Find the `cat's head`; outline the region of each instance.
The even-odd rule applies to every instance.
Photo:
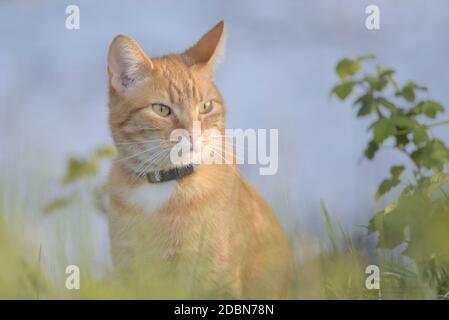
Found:
[[[224,22],[221,21],[209,31],[191,48],[180,54],[171,54],[155,58],[147,56],[140,46],[131,37],[119,35],[112,42],[109,50],[108,61],[109,87],[109,121],[113,138],[119,154],[119,161],[123,161],[129,168],[138,173],[154,170],[165,170],[174,166],[170,158],[170,151],[178,141],[171,141],[170,134],[177,129],[182,129],[191,134],[194,126],[201,125],[201,132],[212,128],[217,129],[222,135],[224,130],[225,108],[222,96],[215,85],[213,79],[214,68],[222,53],[224,40]],[[199,139],[192,141],[192,158],[199,158],[198,150],[212,145],[217,137],[204,135]]]

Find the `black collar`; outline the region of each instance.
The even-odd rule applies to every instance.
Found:
[[[153,171],[138,175],[140,177],[145,177],[149,183],[159,183],[173,180],[177,180],[194,173],[194,165],[189,164],[185,166],[172,168],[167,170]]]

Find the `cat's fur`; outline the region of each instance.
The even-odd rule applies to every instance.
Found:
[[[149,269],[156,265],[172,270],[188,279],[194,274],[209,289],[220,289],[235,298],[286,298],[291,275],[291,260],[286,238],[271,209],[251,185],[240,174],[236,165],[200,165],[193,174],[178,180],[152,184],[134,173],[139,172],[166,169],[172,167],[167,151],[172,144],[169,139],[170,132],[177,128],[191,129],[193,120],[201,121],[202,128],[216,128],[224,134],[225,122],[225,109],[223,98],[213,82],[213,69],[222,51],[224,32],[223,20],[209,31],[193,47],[181,54],[172,54],[150,59],[133,39],[122,34],[114,39],[109,50],[109,63],[110,127],[118,153],[110,175],[109,190],[111,203],[109,217],[111,248],[114,265],[119,269],[133,272],[138,260]],[[165,118],[155,113],[151,107],[152,103],[162,103],[171,107],[174,114]],[[209,100],[214,100],[214,109],[207,115],[198,115],[198,105]],[[203,144],[211,143],[206,139]]]

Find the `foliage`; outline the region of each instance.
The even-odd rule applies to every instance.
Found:
[[[369,223],[368,229],[371,234],[375,232],[379,234],[378,248],[392,249],[406,243],[406,249],[402,253],[415,261],[420,277],[431,287],[435,288],[440,295],[449,293],[449,199],[448,195],[449,177],[448,171],[449,157],[449,150],[444,142],[433,135],[432,127],[449,124],[449,120],[435,122],[445,109],[441,104],[427,97],[421,97],[429,89],[410,80],[401,87],[395,79],[395,70],[378,65],[375,72],[362,74],[362,61],[374,59],[374,56],[353,59],[345,58],[338,62],[336,69],[340,82],[333,87],[331,93],[343,101],[353,96],[352,104],[357,110],[357,117],[372,119],[368,129],[371,137],[364,152],[366,158],[372,161],[381,149],[394,149],[406,156],[408,163],[393,165],[390,169],[390,175],[380,183],[374,198],[378,200],[398,186],[404,186],[396,200],[374,216]]]
[[[79,200],[83,193],[87,195],[98,211],[106,214],[107,206],[107,197],[106,186],[104,180],[100,181],[95,181],[100,173],[101,166],[115,155],[115,149],[111,147],[99,147],[89,156],[85,158],[69,158],[65,175],[62,182],[62,187],[67,190],[66,194],[58,196],[49,203],[44,210],[45,213],[50,213],[64,208]]]

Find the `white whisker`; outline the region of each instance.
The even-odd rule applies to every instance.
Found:
[[[152,151],[156,149],[160,148],[160,146],[154,146],[148,149],[145,149],[145,150],[131,155],[123,158],[119,158],[116,160],[120,162],[124,161],[129,160],[138,156]]]

